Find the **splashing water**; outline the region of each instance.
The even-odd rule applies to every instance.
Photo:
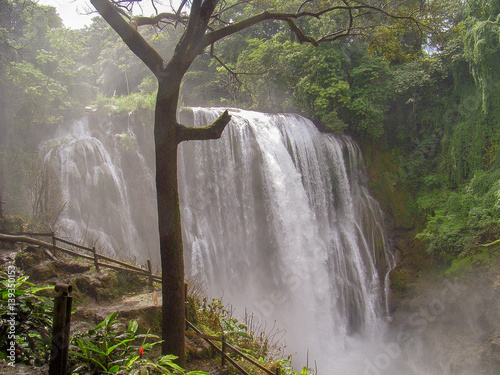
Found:
[[[286,338],[288,350],[297,354],[296,363],[305,363],[307,353],[325,370],[332,373],[360,374],[366,366],[361,359],[369,357],[370,341],[377,341],[382,332],[387,314],[388,273],[394,263],[385,239],[382,212],[367,190],[363,161],[359,150],[350,138],[321,134],[309,120],[297,115],[267,114],[235,109],[231,111],[232,119],[220,140],[187,142],[179,148],[179,180],[186,267],[190,274],[202,279],[212,296],[222,296],[241,312],[246,308],[257,313],[268,322],[276,321],[287,330]],[[213,122],[221,113],[220,109],[194,108],[194,123],[198,126]]]
[[[127,150],[120,144],[119,139],[124,134],[117,134],[113,127],[101,129],[94,125],[90,127],[88,118],[84,118],[66,126],[62,125],[53,140],[46,142],[42,148],[46,161],[55,171],[60,181],[62,196],[65,207],[57,224],[58,234],[91,246],[96,245],[99,252],[111,255],[124,260],[129,260],[144,265],[149,258],[159,265],[158,231],[155,195],[154,175],[139,150]],[[131,129],[127,129],[126,137],[135,137]]]

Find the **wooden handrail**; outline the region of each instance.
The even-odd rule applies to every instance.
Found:
[[[52,237],[53,235],[53,233],[46,233],[28,232],[20,232],[18,233],[11,233],[11,235],[23,235],[27,236],[44,237]]]
[[[36,239],[32,238],[28,236],[20,235],[11,235],[0,233],[0,240],[6,241],[9,242],[22,242],[29,243],[35,245],[50,248],[48,249],[52,248],[52,244]]]
[[[148,270],[96,253],[94,248],[90,248],[64,239],[51,234],[35,234],[41,236],[52,237],[52,243],[50,243],[30,237],[25,234],[16,234],[16,235],[0,233],[0,240],[11,242],[22,242],[42,247],[49,249],[53,249],[73,256],[80,257],[93,261],[97,269],[100,266],[108,268],[130,272],[148,277],[152,281],[161,283],[162,280],[160,276],[152,274],[151,268]],[[92,253],[92,255],[88,255],[62,247],[57,246],[57,241]],[[118,264],[119,266],[108,264],[113,263]],[[106,263],[97,261],[102,260],[109,263]]]
[[[71,246],[79,248],[83,250],[89,251],[91,252],[92,250],[93,249],[82,245],[77,244],[65,239],[55,236],[53,236],[54,240],[64,243]]]
[[[229,344],[225,341],[224,336],[218,337],[207,335],[202,332],[198,329],[190,322],[186,319],[186,325],[190,328],[194,330],[194,332],[185,331],[187,336],[195,336],[199,337],[203,339],[221,354],[223,358],[227,360],[240,371],[243,375],[248,375],[248,372],[245,370],[220,348],[211,341],[219,341],[223,342],[224,346],[227,347],[249,362],[258,367],[269,375],[273,375],[280,374],[279,368],[277,368],[276,373],[268,369],[233,346]]]
[[[118,264],[125,267],[129,269],[131,269],[144,273],[147,277],[149,274],[148,270],[143,269],[143,268],[128,264],[128,263],[100,254],[95,254],[98,258],[109,262]],[[95,248],[91,248],[77,244],[74,243],[56,236],[54,236],[54,240],[62,242],[64,243],[93,253]]]
[[[216,350],[236,368],[244,375],[249,375],[249,373],[245,370],[237,363],[230,357],[220,348],[212,342],[212,340],[205,338],[201,337]],[[193,324],[186,320],[186,324],[197,333],[201,335],[204,335],[201,331],[196,328]]]
[[[186,331],[185,334],[187,336],[199,337],[205,339],[215,341],[222,341],[222,337],[213,336],[201,333],[196,332]]]
[[[265,372],[270,375],[275,375],[275,373],[274,373],[262,365],[239,350],[233,346],[226,342],[226,344],[225,345],[236,353],[243,358],[258,367]]]

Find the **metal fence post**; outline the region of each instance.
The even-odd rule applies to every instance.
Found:
[[[68,295],[72,290],[72,286],[67,284],[58,284],[54,287],[57,294],[54,303],[52,336],[51,351],[51,356],[49,364],[49,375],[67,375],[67,370],[69,340],[71,315],[72,297]]]

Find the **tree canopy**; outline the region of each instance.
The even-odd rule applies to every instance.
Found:
[[[5,95],[0,95],[0,192],[8,213],[52,221],[61,202],[40,202],[43,164],[36,150],[41,140],[50,138],[55,125],[84,115],[86,105],[106,111],[134,111],[141,108],[157,115],[155,125],[149,116],[144,126],[156,126],[156,155],[165,155],[156,161],[159,190],[171,198],[176,195],[176,177],[171,164],[178,143],[184,140],[218,138],[229,120],[227,114],[218,124],[196,124],[200,129],[187,128],[176,119],[179,106],[199,105],[232,106],[271,112],[298,112],[311,118],[324,131],[349,134],[362,143],[366,150],[383,149],[397,166],[395,172],[381,172],[393,188],[401,185],[411,193],[405,209],[415,213],[406,228],[415,229],[431,254],[441,262],[476,252],[483,246],[496,240],[500,234],[500,69],[500,5],[495,0],[364,1],[181,1],[175,9],[159,9],[158,14],[148,18],[129,12],[137,7],[137,1],[92,0],[105,19],[96,17],[90,27],[80,30],[66,30],[52,7],[42,6],[31,0],[8,0],[0,2],[0,88]],[[166,222],[179,221],[175,200],[159,208]],[[178,228],[172,238],[164,234],[163,241],[181,243]],[[173,283],[182,292],[182,269]],[[168,250],[165,244],[161,252],[178,254],[182,246]],[[382,179],[373,179],[371,187],[377,190]]]

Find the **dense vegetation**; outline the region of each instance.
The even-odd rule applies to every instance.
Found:
[[[271,112],[289,111],[298,112],[314,120],[322,130],[351,134],[368,149],[383,151],[398,172],[394,178],[409,192],[405,207],[415,211],[409,227],[419,228],[419,237],[438,261],[444,261],[470,254],[499,238],[500,225],[500,6],[496,0],[432,0],[423,4],[431,29],[407,27],[404,33],[389,25],[372,32],[365,30],[363,37],[354,37],[316,47],[295,42],[281,24],[270,21],[228,38],[217,44],[211,59],[208,54],[197,59],[183,81],[183,105],[235,106]],[[50,138],[56,125],[84,115],[86,107],[128,111],[154,107],[155,84],[150,74],[99,17],[84,30],[65,29],[53,8],[38,5],[30,0],[7,0],[0,3],[0,120],[1,144],[0,192],[7,213],[22,216],[33,223],[53,224],[63,206],[49,170],[43,168],[37,148],[41,140]],[[171,52],[177,29],[157,34],[152,27],[147,38],[166,56]],[[312,21],[306,26],[313,32],[322,30],[323,22],[337,22],[333,14],[329,19]],[[235,20],[249,13],[246,4],[233,7]]]

